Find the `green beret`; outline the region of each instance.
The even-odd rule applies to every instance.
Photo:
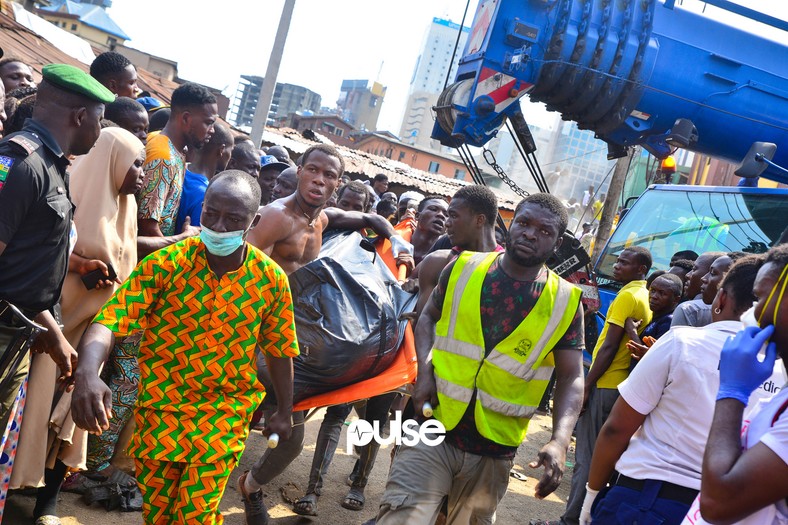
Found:
[[[44,67],[42,71],[42,75],[45,80],[56,86],[68,91],[82,95],[92,100],[106,104],[115,101],[116,96],[97,80],[93,77],[76,67],[65,64],[49,64]]]

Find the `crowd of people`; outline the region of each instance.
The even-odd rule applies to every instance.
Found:
[[[374,243],[374,250],[405,291],[418,296],[409,322],[415,327],[416,383],[327,408],[317,438],[305,494],[292,506],[297,515],[318,516],[318,501],[344,425],[354,407],[365,421],[384,427],[393,412],[440,421],[446,432],[439,444],[423,441],[395,447],[384,492],[371,524],[493,524],[528,424],[552,388],[552,431],[529,467],[542,470],[533,496],[544,499],[561,484],[573,435],[576,440],[570,495],[560,523],[713,523],[788,524],[788,393],[784,361],[788,356],[788,296],[788,245],[775,245],[764,254],[677,251],[667,269],[653,270],[650,251],[633,245],[618,252],[612,275],[621,288],[605,315],[588,371],[583,364],[587,325],[598,315],[584,303],[581,290],[545,266],[583,216],[578,209],[592,210],[578,241],[587,249],[603,203],[590,187],[577,203],[541,193],[524,198],[515,209],[507,232],[495,226],[500,207],[487,186],[465,185],[450,198],[410,191],[395,194],[383,172],[368,181],[349,178],[341,152],[326,143],[312,146],[296,159],[280,145],[263,149],[219,120],[216,99],[204,86],[186,82],[175,90],[168,106],[138,89],[135,67],[119,53],[99,54],[87,73],[66,64],[49,64],[36,85],[32,68],[17,58],[0,59],[0,368],[0,521],[8,490],[35,488],[34,523],[59,524],[57,501],[61,489],[82,493],[88,502],[142,513],[145,524],[222,524],[218,505],[254,428],[271,439],[269,448],[236,481],[248,525],[269,523],[263,490],[303,452],[305,411],[294,409],[294,365],[301,354],[290,278],[318,258],[327,230],[357,231]],[[366,508],[365,490],[381,445],[374,440],[360,448],[342,506],[355,512]],[[128,450],[135,463],[129,472],[111,461]]]

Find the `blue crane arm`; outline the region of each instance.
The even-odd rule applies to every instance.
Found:
[[[465,144],[481,146],[493,138],[506,118],[513,118],[520,110],[518,100],[526,94],[584,129],[592,130],[615,151],[631,145],[641,145],[660,159],[668,155],[674,145],[672,132],[677,119],[690,120],[697,132],[697,141],[686,146],[692,150],[739,163],[756,140],[788,146],[788,38],[777,42],[672,5],[655,0],[480,0],[456,79],[438,99],[433,137],[450,146]],[[788,167],[788,147],[778,147],[772,162]],[[788,182],[783,175],[770,166],[762,176]],[[786,22],[764,16],[759,20],[779,27]]]

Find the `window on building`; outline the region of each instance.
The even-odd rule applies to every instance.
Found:
[[[406,153],[404,151],[400,151],[399,154],[398,161],[403,161],[403,160],[405,157]]]
[[[335,131],[334,135],[341,137],[343,136],[343,130],[340,128],[336,128]]]
[[[73,23],[71,26],[71,30],[74,31],[78,30],[77,29],[77,24]]]
[[[439,163],[434,161],[430,161],[428,171],[431,173],[438,173],[439,169],[440,169],[440,165]]]
[[[455,169],[454,178],[454,179],[458,179],[462,180],[465,178],[465,174],[466,174],[465,170],[457,169]]]

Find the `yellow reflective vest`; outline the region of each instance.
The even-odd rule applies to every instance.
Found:
[[[581,290],[549,271],[545,286],[534,307],[518,326],[485,357],[485,347],[481,324],[480,303],[482,285],[489,268],[499,253],[477,253],[465,251],[456,261],[449,280],[440,319],[436,325],[436,338],[432,353],[439,403],[434,415],[449,431],[458,424],[476,392],[474,415],[477,429],[482,436],[502,445],[517,446],[524,440],[528,424],[545,391],[553,370],[554,361],[550,352],[569,328],[579,306]]]

